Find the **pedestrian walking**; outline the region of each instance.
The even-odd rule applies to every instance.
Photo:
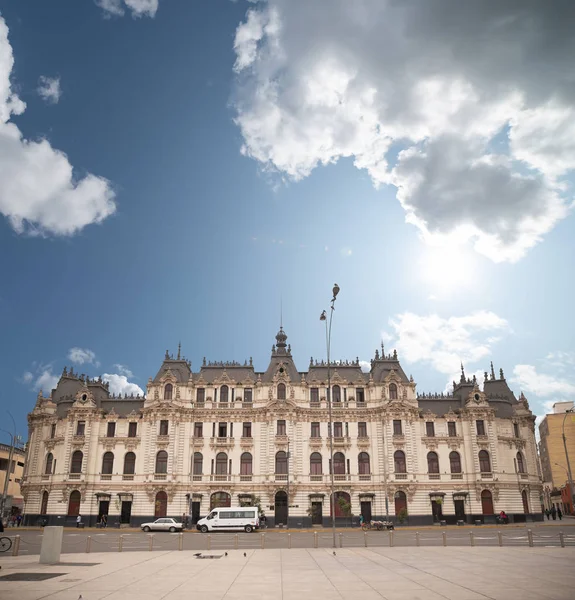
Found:
[[[81,516],[79,513],[76,519],[76,527],[79,528],[81,523]]]
[[[359,520],[360,527],[363,527],[364,522],[364,518],[362,513],[361,515],[360,513]]]
[[[20,527],[22,520],[22,515],[20,514],[18,514],[17,519],[17,527]]]
[[[560,507],[557,507],[557,515],[560,521],[561,519],[562,521],[562,515],[563,517]]]
[[[548,521],[550,518],[550,511],[547,507],[545,510],[545,514],[547,518]]]
[[[553,520],[556,520],[557,511],[556,510],[555,505],[553,505],[551,511],[551,515]]]
[[[107,526],[107,515],[105,514],[103,514],[101,520],[101,526],[102,528],[106,528]]]

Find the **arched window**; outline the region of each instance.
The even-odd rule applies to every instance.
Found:
[[[83,454],[80,450],[76,450],[72,455],[70,470],[70,473],[82,473]]]
[[[335,385],[332,387],[333,401],[335,403],[340,403],[341,401],[341,389],[339,385]]]
[[[165,385],[164,392],[164,400],[170,400],[172,399],[173,389],[173,385],[169,383]]]
[[[406,466],[406,459],[405,454],[402,450],[397,450],[394,454],[394,473],[407,473]]]
[[[396,399],[398,398],[398,394],[397,385],[393,383],[392,382],[389,386],[389,395],[390,399]]]
[[[491,467],[489,453],[485,450],[481,450],[479,453],[479,460],[480,472],[487,473],[491,472]]]
[[[451,473],[461,473],[461,461],[459,453],[455,451],[452,451],[449,456],[450,464],[450,469]]]
[[[365,475],[370,474],[370,459],[369,454],[365,452],[361,452],[358,457],[358,467],[360,475]]]
[[[134,452],[129,452],[125,454],[124,463],[123,474],[130,475],[135,474],[135,468],[136,456]]]
[[[68,506],[68,516],[78,516],[80,513],[81,493],[77,490],[73,490],[70,495]]]
[[[524,514],[529,514],[529,507],[528,498],[526,490],[523,490],[521,494],[522,498],[522,499]]]
[[[44,491],[42,495],[42,498],[40,512],[41,515],[45,515],[47,513],[47,509],[48,505],[49,495],[48,491]]]
[[[102,469],[101,473],[110,475],[113,473],[113,469],[114,455],[112,452],[105,452],[102,459]]]
[[[427,456],[428,472],[435,474],[439,473],[439,462],[437,453],[433,452],[429,452]]]
[[[277,396],[278,400],[286,400],[286,387],[284,383],[279,383],[277,387]]]
[[[493,515],[494,513],[492,494],[489,490],[483,490],[481,493],[482,515]]]
[[[240,461],[240,475],[245,475],[252,476],[252,467],[253,459],[251,453],[246,452],[241,454]]]
[[[155,512],[154,517],[159,518],[166,517],[167,513],[167,495],[165,491],[160,491],[156,494],[155,501]]]
[[[45,468],[45,474],[48,475],[52,474],[53,464],[53,455],[52,453],[48,453],[46,457]]]
[[[166,474],[168,467],[168,452],[162,450],[157,453],[156,458],[155,473],[160,474]]]
[[[524,459],[522,453],[518,452],[516,457],[517,461],[517,466],[518,472],[522,474],[526,472],[525,469]]]
[[[286,452],[282,451],[276,452],[275,463],[275,474],[288,474],[288,461]]]
[[[315,452],[310,455],[310,475],[322,475],[322,458],[321,453]]]
[[[396,492],[394,497],[395,503],[395,516],[399,516],[402,510],[407,511],[407,500],[405,492],[400,490]]]
[[[231,507],[231,497],[229,493],[223,492],[216,492],[211,495],[210,500],[210,512],[213,508],[222,507]]]
[[[203,473],[203,457],[202,453],[198,452],[195,452],[193,456],[193,475],[200,475],[200,477]]]
[[[228,399],[229,389],[227,385],[223,385],[220,389],[220,403],[227,403]]]
[[[216,475],[228,475],[228,459],[226,453],[221,452],[216,455]]]
[[[343,453],[338,452],[333,455],[333,471],[334,475],[345,475],[345,457]]]

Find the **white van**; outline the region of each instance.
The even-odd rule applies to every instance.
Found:
[[[195,527],[203,533],[214,531],[231,531],[242,530],[249,534],[255,529],[259,529],[259,516],[257,507],[222,507],[218,508],[214,508],[207,517],[200,519]]]

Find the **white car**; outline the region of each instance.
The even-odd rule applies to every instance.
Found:
[[[155,531],[164,531],[175,532],[183,530],[183,523],[179,522],[172,518],[160,518],[156,520],[157,521],[142,524],[141,528],[144,532]]]

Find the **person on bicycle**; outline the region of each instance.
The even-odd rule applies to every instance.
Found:
[[[364,523],[364,519],[363,514],[360,514],[359,519],[360,527],[363,527]]]

